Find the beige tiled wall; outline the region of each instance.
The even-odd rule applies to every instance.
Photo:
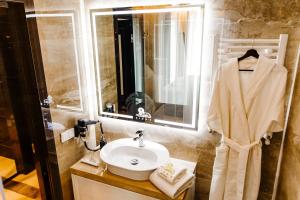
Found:
[[[61,183],[63,194],[63,198],[67,200],[68,199],[73,199],[73,192],[72,187],[71,176],[69,168],[85,155],[85,149],[83,144],[77,140],[70,140],[63,143],[61,141],[61,137],[60,135],[62,132],[74,127],[78,119],[87,118],[88,116],[84,114],[67,111],[63,110],[55,109],[51,109],[52,122],[57,123],[65,127],[61,129],[57,129],[53,131],[56,150],[57,160],[59,168]]]
[[[210,18],[208,19],[215,28],[209,27],[212,33],[222,33],[224,37],[243,38],[277,38],[280,34],[285,33],[289,34],[289,40],[287,50],[285,65],[290,73],[293,70],[296,52],[296,48],[300,41],[300,2],[293,0],[287,1],[259,0],[255,1],[249,0],[206,0],[206,12],[210,12]],[[128,123],[124,121],[103,118],[104,129],[109,140],[124,137],[133,137],[137,128],[145,128],[146,132],[146,138],[163,144],[169,149],[172,156],[179,158],[198,162],[197,172],[196,193],[197,199],[207,199],[209,191],[212,169],[215,152],[215,147],[220,139],[218,135],[213,135],[204,130],[197,134],[186,130],[175,129],[138,123]],[[300,104],[297,103],[300,97],[299,82],[299,78],[297,81],[295,95],[285,148],[283,164],[280,181],[278,199],[285,199],[296,200],[300,198],[300,193],[298,188],[300,187],[300,151],[299,147],[300,135],[299,118]],[[65,199],[71,199],[71,182],[68,168],[82,156],[84,152],[82,146],[74,141],[61,144],[59,140],[59,133],[55,133],[56,143],[56,147],[64,194]],[[270,199],[274,180],[277,159],[280,146],[281,134],[275,135],[270,146],[264,146],[263,153],[262,179],[259,199]],[[37,1],[36,6],[41,8],[41,10],[55,10],[64,8],[79,10],[79,2],[75,1],[41,1]],[[73,112],[57,111],[52,111],[52,118],[58,122],[63,124],[67,128],[72,127],[77,118],[82,117]],[[105,1],[100,1],[92,4],[98,5]],[[224,24],[213,23],[223,21],[224,19]]]
[[[289,84],[287,90],[289,93],[291,73],[294,68],[297,46],[300,42],[300,12],[300,2],[293,0],[289,1],[277,0],[279,1],[265,0],[254,1],[246,0],[225,0],[223,1],[209,1],[215,17],[220,17],[224,19],[223,32],[223,37],[258,38],[276,38],[280,34],[289,34],[289,40],[286,54],[285,65],[289,72]],[[300,118],[299,96],[299,79],[297,79],[296,84],[294,100],[292,108],[285,146],[283,165],[281,172],[279,188],[277,199],[288,199],[295,200],[300,199],[300,194],[299,190],[300,184],[300,153],[299,146],[300,142],[299,116]],[[259,199],[270,199],[274,180],[276,164],[281,140],[281,133],[275,135],[270,146],[263,146],[262,178]],[[201,198],[201,193],[205,193],[209,189],[202,178],[209,173],[204,173],[200,177],[198,190]],[[211,164],[211,159],[212,155],[205,158]],[[199,168],[200,174],[204,171]]]

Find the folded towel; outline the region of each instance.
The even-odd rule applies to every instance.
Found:
[[[175,165],[174,167],[173,163],[170,162],[158,168],[157,173],[164,179],[171,184],[175,184],[182,176],[184,176],[187,170],[187,169],[179,165]]]
[[[171,184],[164,179],[159,175],[157,170],[150,175],[150,181],[159,189],[163,192],[170,197],[174,199],[178,197],[180,194],[193,185],[194,177],[194,176],[191,172],[187,171],[184,176],[181,177],[175,184]]]

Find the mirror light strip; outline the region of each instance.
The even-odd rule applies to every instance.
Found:
[[[107,115],[115,117],[121,117],[131,119],[133,119],[133,116],[129,115],[119,114],[107,112],[103,112],[100,114],[105,115]]]
[[[73,41],[75,57],[76,67],[77,78],[77,82],[79,89],[80,107],[80,108],[72,106],[62,105],[56,105],[58,108],[67,109],[74,111],[83,111],[83,104],[82,93],[80,72],[79,63],[78,49],[77,44],[76,29],[75,22],[74,13],[49,13],[45,14],[39,13],[41,14],[26,14],[26,18],[28,19],[33,18],[41,18],[60,17],[71,17],[72,23],[72,27]]]
[[[37,14],[26,14],[26,18],[31,18],[46,17],[65,17],[69,16],[70,17],[74,17],[74,14],[72,13],[44,13],[46,14],[39,13],[41,14],[35,13]]]
[[[194,6],[183,7],[169,8],[149,9],[133,10],[113,11],[94,12],[93,15],[98,15],[96,16],[105,15],[119,15],[134,14],[138,14],[155,13],[160,13],[175,12],[190,11],[194,10],[195,11],[199,11],[199,6],[203,7],[200,5],[196,6],[196,5]]]
[[[196,127],[192,124],[189,124],[176,122],[166,121],[167,120],[154,119],[154,122],[164,124],[179,126],[184,127],[190,128],[194,128]]]
[[[97,86],[96,85],[98,92],[98,99],[99,103],[98,106],[100,110],[99,113],[100,115],[104,113],[103,111],[102,98],[101,84],[100,75],[100,70],[99,57],[99,53],[97,39],[97,33],[96,18],[96,14],[95,16],[93,12],[92,19],[92,25],[93,39],[95,59],[96,75],[97,76],[96,80]],[[112,113],[110,113],[106,115],[110,115]]]

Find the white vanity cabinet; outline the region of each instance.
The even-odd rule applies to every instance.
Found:
[[[104,167],[95,167],[79,162],[71,167],[71,173],[73,186],[74,196],[75,200],[159,200],[157,199],[172,200],[160,191],[149,181],[136,181],[121,177],[110,173],[111,172],[106,171]],[[176,200],[194,200],[194,190],[195,192],[194,186],[179,196]],[[196,164],[191,162],[183,161],[175,159],[175,160],[185,164],[188,166],[190,170],[194,171]]]
[[[86,199],[93,200],[146,200],[156,200],[156,198],[154,198],[134,192],[124,189],[123,189],[99,182],[75,175],[72,175],[72,178],[74,194],[75,200],[88,200]]]

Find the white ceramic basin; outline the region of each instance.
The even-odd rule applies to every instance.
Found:
[[[151,173],[162,164],[168,161],[169,157],[169,153],[167,149],[163,146],[157,143],[149,141],[144,141],[145,147],[139,147],[139,142],[135,141],[131,138],[126,138],[124,139],[119,139],[111,142],[104,146],[100,152],[100,156],[102,160],[108,165],[108,169],[111,173],[131,179],[136,180],[148,180]]]

